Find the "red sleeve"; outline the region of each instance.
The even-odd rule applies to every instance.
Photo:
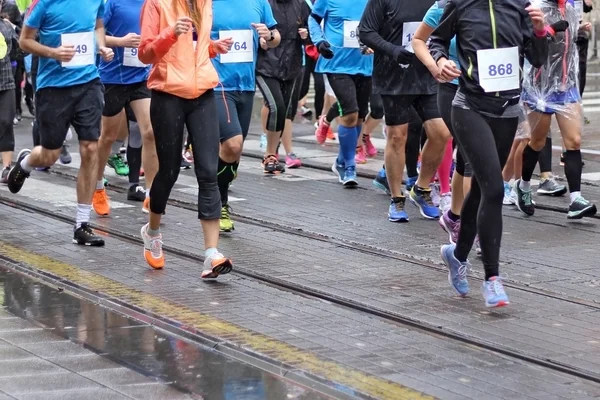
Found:
[[[208,47],[209,51],[209,57],[212,58],[216,58],[217,54],[217,53],[214,47],[214,42],[215,41],[211,40]]]
[[[177,37],[175,34],[174,28],[170,26],[160,32],[160,12],[157,0],[146,0],[143,6],[140,19],[141,33],[141,40],[138,52],[138,59],[145,64],[155,64],[164,56],[177,41]]]

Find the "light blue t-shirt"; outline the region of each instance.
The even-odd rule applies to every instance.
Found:
[[[444,9],[443,7],[439,7],[437,0],[429,9],[424,17],[423,22],[430,27],[434,29],[437,28],[440,22]],[[460,68],[460,66],[457,55],[456,38],[457,37],[453,37],[450,43],[449,52],[449,56],[450,60],[454,61],[458,68]],[[458,85],[458,77],[450,83]]]
[[[144,67],[138,67],[132,66],[137,58],[137,49],[114,48],[114,59],[110,62],[100,61],[99,68],[100,78],[104,84],[133,84],[146,81],[150,70],[150,66]],[[130,33],[140,34],[140,16],[141,10],[144,0],[106,0],[104,14],[104,23],[107,36],[123,37]],[[124,65],[124,53],[128,51],[128,66]]]
[[[328,41],[334,54],[334,58],[326,59],[322,56],[318,59],[315,71],[319,73],[330,73],[371,76],[373,68],[373,55],[362,55],[358,46],[358,38],[356,34],[356,29],[368,0],[317,0],[314,5],[312,13],[323,19],[323,30],[313,17],[309,17],[309,28],[312,41],[317,45],[324,40]],[[346,40],[343,36],[346,29]],[[343,46],[346,41],[346,47]]]
[[[252,43],[240,42],[234,42],[233,49],[242,50],[253,49],[253,60],[246,62],[220,62],[223,56],[219,55],[212,60],[219,77],[221,85],[217,86],[214,90],[237,91],[255,91],[255,73],[259,44],[259,37],[252,25],[254,23],[263,23],[270,29],[276,28],[277,23],[274,18],[272,10],[268,0],[213,0],[213,24],[210,38],[214,40],[219,39],[219,31],[229,31],[252,30]],[[227,57],[231,60],[231,54]]]
[[[38,0],[31,5],[24,22],[28,27],[39,31],[39,43],[52,48],[57,48],[61,46],[63,34],[86,33],[94,34],[97,19],[102,19],[104,12],[104,0]],[[99,77],[98,70],[94,62],[88,65],[69,68],[63,67],[59,61],[48,58],[40,57],[37,79],[37,90],[47,87],[67,87],[87,83]],[[90,46],[84,45],[75,46],[79,55],[96,54],[96,48],[95,35]]]

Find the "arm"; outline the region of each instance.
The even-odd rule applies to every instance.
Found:
[[[316,47],[321,43],[326,41],[323,31],[320,24],[326,15],[327,5],[327,0],[318,0],[314,5],[311,13],[308,18],[308,22],[309,34],[312,40]]]
[[[95,35],[98,49],[106,47],[106,42],[105,37],[106,39],[104,24],[102,19],[98,18],[96,21],[95,30]]]
[[[429,50],[438,67],[440,65],[440,61],[447,60],[448,56],[450,43],[456,32],[456,26],[458,18],[458,11],[454,2],[449,1],[444,9],[444,11],[437,28],[432,32],[429,46]]]
[[[528,10],[530,14],[526,12],[521,15],[523,15],[521,24],[523,32],[523,53],[526,59],[536,68],[542,67],[548,58],[548,42],[549,30],[547,26],[543,30],[535,28],[532,22],[533,12],[539,13],[542,25],[543,23],[543,15],[539,9],[531,9],[528,3],[527,11]]]
[[[41,44],[35,40],[38,30],[30,27],[26,25],[24,25],[20,36],[19,45],[23,51],[40,57],[49,58],[55,58],[55,49]]]
[[[280,34],[277,29],[272,29],[270,31],[272,35],[271,39],[266,41],[267,45],[269,48],[273,48],[277,47],[280,43],[281,42],[281,38]]]
[[[307,35],[306,39],[301,39],[301,44],[304,45],[308,45],[312,44],[312,40],[311,39],[310,34],[308,31],[308,21],[310,17],[311,11],[311,5],[310,7],[306,1],[305,1],[302,6],[301,15],[302,20],[301,18],[302,23],[301,28],[307,30]]]
[[[422,63],[426,66],[433,76],[437,76],[439,73],[439,69],[428,48],[426,43],[430,36],[434,30],[434,28],[429,26],[424,21],[419,27],[415,33],[412,40],[412,46],[416,56]]]
[[[370,0],[367,4],[359,24],[359,34],[360,40],[363,44],[377,52],[381,52],[395,58],[395,53],[399,47],[383,39],[379,33],[379,32],[385,21],[385,2],[381,0]]]
[[[156,0],[147,0],[142,7],[140,26],[141,24],[141,40],[138,53],[139,60],[145,64],[154,64],[167,54],[171,47],[176,43],[178,38],[175,33],[175,29],[171,26],[166,28],[160,32],[160,14],[159,7]]]

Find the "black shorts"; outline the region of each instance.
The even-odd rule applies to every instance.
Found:
[[[50,150],[60,149],[66,137],[68,129],[72,124],[80,141],[97,141],[100,135],[101,120],[104,103],[104,88],[99,78],[87,83],[63,88],[51,87],[43,88],[38,90],[35,97],[36,105],[36,116],[40,137],[40,143],[43,148]]]
[[[342,117],[353,113],[358,112],[358,118],[363,119],[369,114],[369,102],[371,95],[372,81],[371,77],[360,75],[336,74],[327,73],[327,77],[329,84],[334,92],[340,107]]]
[[[214,91],[216,106],[219,120],[220,142],[222,143],[233,137],[242,135],[245,140],[248,133],[251,120],[254,103],[255,92],[251,91]]]
[[[118,84],[105,84],[105,94],[104,99],[105,103],[102,115],[106,117],[112,117],[117,115],[131,102],[144,99],[150,99],[151,95],[150,91],[147,87],[146,81],[137,83],[124,85]]]
[[[413,107],[423,122],[428,121],[432,119],[441,118],[437,103],[437,94],[430,95],[382,95],[386,126],[395,126],[407,124],[409,121],[410,108]]]

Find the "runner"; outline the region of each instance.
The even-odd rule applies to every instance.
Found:
[[[235,229],[230,216],[230,209],[228,203],[228,193],[230,184],[236,177],[244,141],[248,132],[252,115],[256,83],[255,74],[259,45],[266,49],[278,46],[281,40],[279,32],[274,28],[277,24],[273,16],[273,12],[268,0],[214,0],[213,12],[214,18],[211,35],[213,40],[233,36],[234,46],[229,53],[213,59],[213,64],[216,69],[221,82],[215,92],[221,144],[219,152],[218,169],[218,185],[221,199],[220,230],[227,233]],[[264,158],[263,164],[265,172],[281,171],[283,167],[276,158]],[[242,11],[238,14],[231,14],[232,7]]]
[[[437,83],[421,62],[414,56],[411,43],[414,34],[430,6],[431,2],[413,2],[407,3],[389,0],[378,0],[369,2],[359,26],[361,41],[375,51],[374,92],[382,95],[387,133],[387,140],[385,154],[386,172],[391,191],[391,202],[388,213],[388,219],[392,222],[408,222],[409,218],[405,210],[405,197],[401,188],[405,162],[405,148],[407,139],[410,108],[414,107],[422,121],[427,137],[427,142],[421,153],[422,164],[418,179],[410,192],[410,199],[419,209],[422,216],[429,219],[438,219],[440,212],[432,201],[432,192],[429,186],[442,159],[450,134],[439,113],[437,103]]]
[[[66,0],[59,2],[48,0],[37,0],[30,8],[25,20],[20,41],[21,48],[27,52],[40,57],[36,84],[36,120],[38,125],[41,145],[32,150],[24,149],[19,153],[16,166],[10,171],[8,186],[12,193],[19,193],[25,180],[36,167],[49,167],[59,158],[69,127],[73,126],[79,137],[81,162],[77,184],[77,211],[73,242],[80,245],[103,246],[105,241],[88,227],[95,184],[95,175],[103,98],[103,88],[96,65],[96,50],[105,61],[111,61],[114,55],[112,50],[105,46],[105,33],[103,24],[104,0]],[[35,39],[39,31],[39,42]]]
[[[150,191],[150,204],[149,223],[142,227],[141,234],[144,241],[144,254],[147,262],[153,269],[161,269],[165,265],[160,224],[171,191],[180,172],[185,125],[188,129],[194,154],[194,167],[198,185],[198,216],[202,225],[205,250],[204,270],[201,278],[213,278],[231,271],[233,263],[217,250],[219,235],[219,221],[221,204],[217,182],[217,170],[219,145],[217,111],[213,89],[218,83],[218,76],[210,60],[218,54],[226,54],[234,43],[231,37],[210,41],[210,33],[212,22],[212,2],[208,0],[196,0],[185,5],[159,0],[147,0],[144,4],[140,21],[141,35],[138,57],[143,64],[152,64],[147,86],[152,90],[150,112],[159,163],[159,169]]]
[[[143,140],[142,154],[145,176],[146,196],[142,209],[144,213],[149,213],[149,191],[158,168],[158,163],[152,127],[150,120],[150,91],[146,85],[150,68],[139,61],[137,54],[140,41],[140,13],[144,0],[105,0],[104,22],[106,27],[106,44],[115,49],[115,58],[109,62],[101,62],[99,67],[101,80],[105,86],[104,105],[102,121],[102,132],[98,145],[98,164],[96,190],[93,199],[93,207],[98,215],[105,216],[110,215],[110,203],[103,184],[104,171],[111,152],[111,147],[121,132],[120,126],[128,127],[127,118],[123,109],[129,105],[133,112]],[[131,172],[127,167],[126,176]],[[120,160],[120,153],[115,156]]]
[[[339,124],[338,128],[339,152],[337,159],[331,168],[345,188],[358,186],[355,158],[357,144],[363,122],[368,113],[368,107],[371,91],[371,76],[374,56],[361,54],[357,31],[358,23],[366,5],[367,0],[317,0],[309,21],[310,35],[320,54],[316,69],[317,73],[326,73],[328,82],[337,98],[340,110]],[[323,125],[317,132],[317,141],[321,144],[326,140],[327,127]],[[325,132],[325,136],[318,133]]]
[[[269,0],[282,41],[276,49],[259,50],[256,71],[256,78],[257,84],[262,93],[269,111],[266,123],[267,144],[263,162],[264,173],[284,172],[284,168],[280,166],[277,150],[283,138],[286,151],[286,166],[296,168],[301,166],[301,160],[291,151],[292,121],[296,114],[298,101],[298,93],[297,86],[302,78],[303,44],[309,44],[307,25],[311,10],[305,0]]]
[[[520,109],[519,104],[521,85],[519,71],[523,63],[522,54],[533,64],[540,67],[547,58],[548,46],[548,31],[544,24],[544,15],[539,9],[533,7],[525,0],[518,0],[502,3],[502,7],[492,7],[492,3],[482,2],[478,0],[448,1],[439,25],[431,37],[430,49],[438,68],[437,79],[447,83],[459,77],[459,88],[453,101],[452,114],[452,126],[461,150],[472,166],[474,176],[461,213],[461,225],[457,243],[443,246],[441,250],[443,260],[450,270],[448,279],[450,284],[459,295],[466,296],[469,291],[467,271],[470,266],[467,260],[477,234],[479,234],[485,275],[482,291],[486,307],[498,307],[508,305],[509,301],[499,276],[499,256],[502,233],[502,206],[503,190],[502,169],[508,156],[518,126]],[[455,35],[460,69],[449,57],[449,48]]]
[[[566,150],[564,168],[570,194],[570,202],[567,219],[577,219],[594,216],[597,211],[596,206],[581,196],[582,157],[580,148],[583,113],[580,93],[578,89],[578,52],[575,44],[579,23],[579,18],[576,11],[570,4],[560,0],[537,1],[535,4],[541,7],[546,19],[552,23],[568,23],[569,28],[563,33],[557,34],[543,65],[539,68],[526,65],[524,72],[523,87],[523,98],[530,110],[529,119],[531,130],[531,138],[523,153],[523,161],[522,178],[514,184],[517,195],[517,208],[527,216],[533,216],[536,208],[532,201],[532,191],[530,182],[541,151],[545,145],[553,114],[556,118]]]
[[[0,183],[4,184],[8,183],[8,175],[10,170],[15,144],[13,120],[16,112],[15,101],[15,82],[11,64],[11,55],[16,52],[15,46],[18,46],[18,37],[15,26],[8,20],[0,19],[0,150],[2,158],[3,169],[0,178]],[[2,2],[0,2],[0,15],[2,12]]]

